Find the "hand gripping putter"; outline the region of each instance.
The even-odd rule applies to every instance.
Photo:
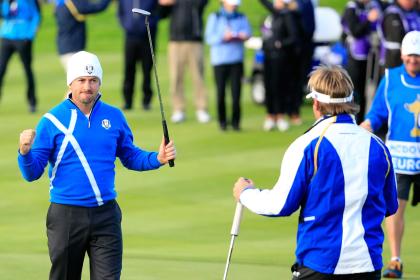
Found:
[[[235,238],[239,233],[239,229],[242,216],[243,205],[239,202],[237,202],[236,207],[235,213],[231,230],[231,240],[227,259],[224,273],[223,280],[226,280],[229,268],[231,256],[232,256],[233,249]]]
[[[140,9],[136,8],[132,8],[132,12],[136,14],[140,14],[145,16],[145,22],[147,30],[150,48],[152,59],[154,72],[157,88],[159,102],[162,121],[163,130],[165,142],[165,144],[168,144],[170,140],[169,139],[169,134],[165,117],[163,106],[162,99],[160,91],[160,87],[157,72],[156,65],[151,36],[148,17],[152,14],[151,13],[145,10]],[[174,167],[174,160],[169,160],[169,165],[170,167]]]

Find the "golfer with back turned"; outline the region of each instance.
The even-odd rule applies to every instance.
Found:
[[[309,83],[310,93],[307,98],[313,98],[313,111],[316,121],[310,130],[293,142],[284,155],[279,179],[272,189],[261,190],[256,187],[251,179],[238,178],[233,190],[234,197],[250,210],[255,213],[268,216],[289,216],[300,208],[297,236],[296,262],[292,267],[293,279],[334,279],[375,280],[381,278],[382,258],[382,248],[384,237],[381,225],[384,217],[394,214],[398,207],[395,176],[390,154],[382,141],[356,124],[354,115],[359,110],[353,102],[353,85],[346,71],[337,66],[321,66],[311,73]]]
[[[85,252],[90,257],[90,279],[120,279],[122,264],[122,248],[121,211],[115,199],[117,195],[114,182],[115,176],[115,161],[117,156],[126,168],[139,171],[156,169],[175,158],[176,152],[172,141],[165,146],[163,138],[158,152],[144,151],[134,145],[132,133],[121,111],[101,101],[100,87],[103,81],[101,65],[96,55],[81,50],[70,58],[67,71],[67,81],[70,91],[68,98],[42,117],[36,130],[29,129],[22,132],[20,137],[18,161],[23,177],[29,181],[37,180],[43,173],[45,167],[49,162],[50,192],[50,204],[46,221],[49,251],[51,262],[50,279],[80,279]]]

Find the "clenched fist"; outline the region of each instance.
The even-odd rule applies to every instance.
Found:
[[[22,131],[20,135],[19,146],[19,150],[21,155],[26,155],[30,150],[32,146],[36,135],[36,131],[33,129],[27,129],[23,131]]]

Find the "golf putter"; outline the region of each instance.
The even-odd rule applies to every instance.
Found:
[[[145,16],[145,22],[147,30],[150,48],[152,58],[154,73],[157,89],[160,108],[162,123],[163,131],[165,142],[165,144],[168,144],[170,140],[166,121],[163,106],[162,99],[160,91],[160,86],[157,73],[157,69],[156,65],[151,36],[148,18],[151,14],[151,13],[145,10],[140,9],[136,8],[133,8],[132,11],[133,13],[140,14]],[[169,166],[172,167],[175,165],[174,160],[169,160]]]
[[[236,237],[239,233],[239,229],[242,216],[243,209],[243,205],[239,202],[237,202],[236,207],[235,213],[231,230],[231,240],[227,258],[225,269],[224,273],[223,280],[226,280],[230,264],[230,262],[233,250],[234,242]]]

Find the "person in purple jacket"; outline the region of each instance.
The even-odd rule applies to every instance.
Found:
[[[380,5],[374,0],[356,0],[347,2],[342,21],[348,55],[348,61],[346,68],[354,84],[356,101],[360,106],[360,110],[356,117],[358,124],[363,121],[366,109],[367,100],[365,94],[368,55],[372,46],[371,45],[371,35],[375,30],[381,16]]]
[[[90,259],[90,279],[120,279],[122,264],[122,250],[121,211],[116,201],[115,178],[115,161],[117,156],[125,167],[132,170],[143,171],[156,169],[165,164],[176,156],[176,150],[172,141],[165,146],[163,138],[158,152],[149,152],[136,147],[133,142],[133,135],[121,111],[101,101],[99,91],[102,80],[102,68],[96,55],[82,51],[71,56],[68,64],[67,81],[70,91],[68,98],[44,115],[38,125],[37,130],[29,129],[23,131],[20,136],[18,163],[23,176],[28,181],[34,181],[42,176],[45,167],[49,162],[50,194],[50,205],[46,221],[49,251],[51,262],[50,279],[60,280],[65,279],[80,279],[85,255],[87,253]]]

